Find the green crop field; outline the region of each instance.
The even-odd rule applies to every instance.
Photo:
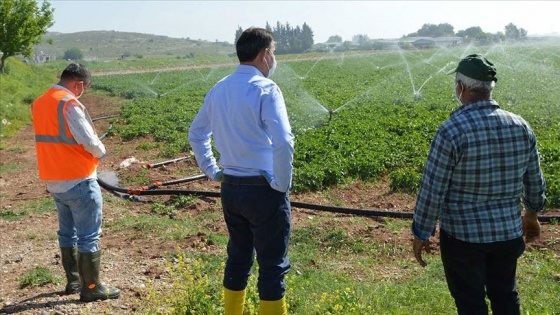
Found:
[[[560,43],[537,42],[523,44],[482,47],[464,47],[451,49],[374,52],[368,54],[328,53],[320,55],[279,57],[279,68],[273,78],[283,91],[296,140],[293,187],[296,192],[319,190],[358,179],[369,180],[388,174],[393,191],[416,192],[431,140],[437,128],[458,105],[454,96],[454,76],[448,74],[462,57],[471,53],[481,53],[496,64],[499,79],[493,95],[501,107],[524,117],[531,125],[537,136],[542,165],[548,184],[549,206],[557,208],[560,204],[560,92],[556,85],[560,80]],[[191,121],[201,105],[205,94],[217,81],[234,70],[236,64],[233,60],[225,65],[184,70],[101,76],[94,78],[93,87],[131,100],[122,108],[122,115],[112,132],[126,140],[151,134],[156,141],[162,141],[168,144],[165,154],[170,157],[189,150],[187,132]]]
[[[342,200],[345,193],[356,193],[365,198],[383,198],[369,195],[388,179],[391,190],[415,196],[430,143],[438,127],[459,105],[455,100],[453,75],[447,74],[464,55],[481,52],[497,65],[499,80],[493,96],[503,108],[523,116],[535,130],[548,187],[549,209],[560,208],[560,77],[560,42],[535,41],[517,44],[430,50],[371,51],[278,55],[279,66],[273,78],[283,91],[296,141],[293,189],[294,201],[314,200],[339,206],[361,206],[361,202]],[[108,284],[125,290],[119,302],[90,305],[74,304],[76,298],[52,296],[53,284],[14,290],[15,294],[2,296],[6,309],[29,307],[28,311],[137,314],[223,314],[222,278],[228,238],[219,201],[185,195],[180,195],[138,202],[107,194],[104,198],[104,237],[101,243],[107,248],[109,267],[103,271]],[[428,265],[425,269],[416,264],[410,250],[410,220],[301,211],[295,207],[290,247],[291,272],[286,277],[289,314],[307,315],[328,314],[360,315],[369,314],[455,314],[455,306],[446,284],[437,244],[432,244],[436,253],[424,255]],[[189,58],[146,58],[85,62],[94,73],[93,90],[86,92],[84,103],[94,105],[97,112],[112,113],[119,107],[121,115],[110,118],[111,127],[97,129],[107,132],[110,155],[102,166],[117,169],[115,161],[135,155],[147,155],[150,159],[183,157],[191,150],[187,140],[188,128],[209,89],[219,80],[233,71],[238,61],[226,54],[205,55],[201,53]],[[44,222],[56,222],[52,199],[29,179],[34,169],[24,158],[33,154],[21,133],[30,121],[29,104],[53,82],[66,61],[59,60],[38,65],[24,63],[10,57],[6,75],[0,75],[0,151],[3,155],[0,181],[8,182],[1,194],[0,220],[11,259],[29,252],[28,244],[39,250],[56,240],[56,230],[44,231]],[[543,223],[541,241],[529,245],[519,262],[517,275],[522,314],[559,314],[560,264],[558,219]],[[138,165],[120,178],[122,187],[148,183],[156,176],[189,176],[195,165],[190,161],[177,173],[173,167],[156,171]],[[33,259],[3,265],[21,278],[10,277],[20,283],[38,272],[26,270],[21,266],[46,267],[55,275],[63,275],[60,266],[53,265],[52,251],[33,250]],[[257,269],[255,265],[248,287],[244,314],[258,314]],[[19,193],[36,190],[37,198]],[[399,198],[404,194],[387,194]]]

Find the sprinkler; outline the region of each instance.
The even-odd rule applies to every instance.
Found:
[[[419,91],[415,91],[417,92],[414,92],[414,101],[416,102],[420,102],[418,101],[422,100],[422,96],[420,92]]]
[[[328,122],[329,124],[332,119],[332,115],[333,117],[334,111],[332,110],[327,111],[329,112],[329,117]]]

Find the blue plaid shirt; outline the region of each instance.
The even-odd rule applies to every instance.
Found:
[[[464,241],[474,243],[488,243],[509,240],[522,236],[521,198],[527,210],[535,212],[542,210],[546,203],[545,192],[545,181],[540,167],[535,135],[529,125],[522,117],[500,109],[494,99],[467,104],[454,111],[448,120],[441,125],[433,139],[423,175],[413,218],[412,231],[415,236],[424,241],[429,239],[435,229],[436,221],[440,219],[440,228],[455,238]]]

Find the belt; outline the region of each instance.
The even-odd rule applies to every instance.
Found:
[[[264,176],[234,176],[222,174],[222,178],[221,182],[233,185],[251,185],[264,186],[264,185],[268,186],[270,185]]]

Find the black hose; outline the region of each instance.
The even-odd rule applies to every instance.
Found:
[[[106,132],[99,137],[100,141],[101,140],[106,137],[113,125],[111,124],[110,124]]]
[[[354,215],[364,216],[385,217],[411,219],[413,214],[409,212],[396,212],[384,210],[371,210],[365,209],[347,208],[321,205],[313,204],[291,201],[291,206],[293,207],[321,211],[337,213],[353,214]]]
[[[100,117],[92,118],[92,122],[99,121],[97,120],[102,120],[116,117],[120,116],[119,114],[115,114],[115,115],[102,116]]]
[[[154,168],[158,167],[163,166],[181,161],[190,158],[188,157],[181,157],[179,158],[178,158],[170,160],[157,163],[151,164],[146,165],[147,168]]]
[[[104,181],[98,178],[99,185],[109,191],[113,191],[125,194],[134,195],[191,195],[213,197],[220,197],[220,192],[204,191],[182,190],[151,190],[128,188],[123,188],[111,185]]]
[[[92,122],[93,122],[106,119],[112,118],[120,116],[119,114],[115,114],[115,115],[102,116],[100,117],[92,118]],[[106,137],[109,132],[109,131],[112,127],[112,124],[110,124],[106,132],[98,138],[101,140]]]
[[[407,212],[399,212],[383,210],[374,210],[338,207],[313,204],[291,201],[291,207],[336,213],[350,214],[354,215],[370,217],[386,217],[393,218],[410,219],[413,217],[413,213]],[[149,190],[131,189],[123,188],[111,185],[99,179],[98,178],[99,185],[111,192],[118,192],[123,194],[136,195],[190,195],[212,197],[220,198],[220,192],[212,191],[175,190]],[[560,221],[560,216],[544,215],[540,215],[538,218],[540,222],[545,222]],[[190,177],[192,180],[202,178],[203,175]]]
[[[191,177],[172,180],[162,181],[163,182],[158,181],[142,186],[142,189],[147,190],[151,190],[157,188],[161,186],[167,186],[176,184],[189,182],[207,178],[206,175],[203,174],[194,176]]]

